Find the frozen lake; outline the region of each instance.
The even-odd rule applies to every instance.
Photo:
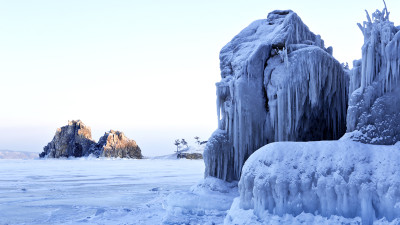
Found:
[[[204,164],[203,160],[113,160],[75,159],[73,160],[0,160],[0,224],[160,224],[165,214],[165,208],[166,196],[175,191],[187,190],[203,178]]]

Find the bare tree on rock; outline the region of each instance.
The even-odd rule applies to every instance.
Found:
[[[176,153],[177,152],[179,152],[179,146],[181,143],[179,139],[176,139],[174,145],[178,146],[177,147]]]

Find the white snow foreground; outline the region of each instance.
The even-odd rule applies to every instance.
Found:
[[[245,163],[239,183],[239,189],[240,197],[235,200],[225,220],[225,224],[341,224],[359,224],[360,220],[364,224],[400,224],[400,143],[392,146],[381,146],[365,144],[344,140],[338,141],[302,142],[279,142],[268,144],[254,153]]]
[[[211,137],[206,147],[204,155],[206,166],[206,175],[217,177],[224,180],[238,180],[244,162],[254,151],[268,143],[279,141],[305,141],[338,139],[345,133],[347,102],[348,95],[347,91],[348,77],[342,65],[332,57],[332,47],[324,48],[324,42],[320,36],[312,33],[296,14],[290,10],[282,11],[277,10],[270,13],[267,19],[255,21],[233,38],[220,52],[221,81],[217,83],[217,108],[219,123],[219,128]]]
[[[196,185],[192,187],[190,191],[183,191],[175,192],[169,195],[165,205],[167,213],[163,220],[163,224],[222,224],[225,217],[231,205],[234,198],[238,196],[237,182],[228,182],[212,177],[207,177]]]
[[[386,7],[381,11],[378,10],[372,14],[372,20],[367,11],[367,21],[362,24],[358,24],[364,36],[364,44],[362,48],[362,59],[353,62],[354,65],[351,73],[350,84],[350,96],[347,120],[347,132],[357,131],[350,135],[353,139],[364,143],[379,144],[393,144],[400,140],[400,26],[395,27],[393,22],[389,21],[389,13]]]

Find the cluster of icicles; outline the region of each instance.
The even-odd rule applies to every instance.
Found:
[[[247,37],[239,37],[242,33],[247,34],[246,29],[236,37],[221,52],[221,67],[222,81],[217,84],[217,106],[219,129],[210,139],[205,151],[206,175],[213,176],[226,180],[239,180],[243,164],[250,155],[259,148],[269,143],[277,141],[301,141],[338,139],[345,131],[345,125],[348,81],[343,66],[332,57],[330,48],[324,49],[323,42],[319,35],[315,35],[305,26],[297,15],[289,11],[283,22],[278,14],[270,14],[265,22],[272,24],[284,34],[282,40],[270,39],[254,40],[254,36],[249,38],[251,43],[244,42]],[[260,22],[256,28],[251,27],[247,29],[269,30],[261,26],[268,26]],[[241,57],[242,61],[234,61]],[[246,58],[241,56],[247,54]]]

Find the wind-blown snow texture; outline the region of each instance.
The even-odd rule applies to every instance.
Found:
[[[163,224],[164,217],[168,213],[165,207],[169,194],[179,191],[184,196],[189,193],[188,189],[202,178],[205,165],[199,160],[142,160],[107,158],[95,158],[87,157],[65,160],[55,160],[51,159],[43,160],[0,160],[0,224],[19,225],[25,224],[34,225],[74,224],[96,225],[103,224],[112,225],[131,224],[144,225]],[[200,219],[206,220],[209,215],[203,215]],[[226,211],[219,221],[223,221]],[[183,213],[186,218],[191,216]]]
[[[240,197],[239,208],[246,210],[251,209],[258,218],[268,220],[272,214],[283,216],[284,214],[299,215],[303,212],[322,216],[328,218],[333,215],[349,218],[360,217],[363,224],[372,224],[373,220],[390,221],[400,217],[400,156],[400,145],[386,146],[369,145],[350,141],[322,141],[304,143],[296,142],[279,142],[266,145],[251,156],[245,163],[239,183],[239,189]]]
[[[234,198],[238,196],[237,182],[228,182],[212,177],[207,177],[196,185],[192,187],[190,191],[179,191],[172,193],[169,195],[165,204],[167,213],[163,220],[163,224],[202,224],[207,225],[222,224],[227,212],[231,205]]]
[[[352,133],[348,135],[351,139],[365,143],[380,144],[393,144],[400,140],[400,85],[399,81],[400,73],[400,27],[394,26],[393,22],[389,22],[389,13],[386,7],[381,11],[378,10],[372,14],[372,21],[367,11],[367,21],[362,24],[358,24],[364,36],[364,44],[362,48],[362,59],[355,61],[351,75],[350,84],[350,96],[347,120],[347,131]]]
[[[217,83],[217,105],[219,128],[209,140],[204,153],[206,168],[205,176],[212,176],[226,180],[238,180],[245,160],[256,150],[268,143],[279,141],[304,141],[337,139],[344,135],[346,123],[347,95],[348,77],[342,65],[337,62],[332,56],[332,48],[324,48],[324,42],[319,35],[314,35],[295,13],[289,10],[271,12],[266,19],[255,21],[237,35],[220,52],[221,81]]]

